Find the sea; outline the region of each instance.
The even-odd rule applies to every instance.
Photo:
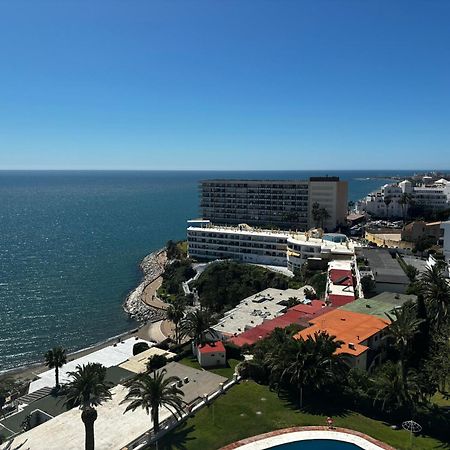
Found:
[[[145,255],[162,247],[169,240],[185,239],[187,219],[199,217],[199,180],[214,178],[279,179],[304,179],[310,176],[337,176],[349,182],[349,200],[357,200],[386,183],[384,177],[410,175],[411,171],[254,171],[244,172],[194,171],[0,171],[0,373],[41,361],[46,350],[60,344],[70,352],[86,348],[134,328],[138,325],[123,312],[122,305],[127,295],[140,281],[139,263]]]

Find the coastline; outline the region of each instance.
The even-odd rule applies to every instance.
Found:
[[[165,247],[149,254],[143,258],[139,266],[143,274],[143,279],[139,285],[128,294],[123,304],[124,311],[137,321],[135,327],[130,330],[111,337],[87,347],[67,354],[67,362],[87,355],[111,345],[122,339],[127,339],[131,337],[139,337],[146,340],[152,340],[151,336],[155,334],[152,328],[160,322],[159,330],[163,329],[168,330],[168,326],[161,326],[165,321],[161,322],[164,317],[164,303],[155,297],[156,291],[159,287],[161,282],[167,260],[165,251]],[[0,382],[9,379],[25,382],[31,381],[39,374],[49,369],[41,362],[36,362],[8,370],[0,374]],[[161,336],[165,335],[161,332]]]

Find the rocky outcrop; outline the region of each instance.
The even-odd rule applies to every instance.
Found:
[[[143,273],[143,280],[136,289],[129,294],[123,305],[124,310],[133,318],[140,322],[153,322],[161,320],[164,318],[165,314],[164,310],[147,305],[142,299],[144,291],[147,285],[151,283],[163,274],[164,272],[167,261],[165,249],[161,249],[146,256],[142,261],[140,267]]]

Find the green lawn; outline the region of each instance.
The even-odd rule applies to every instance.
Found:
[[[234,359],[228,359],[226,367],[222,367],[210,369],[208,371],[227,378],[231,378],[233,376],[235,367],[241,361]],[[191,355],[184,358],[179,361],[178,362],[194,369],[203,370],[196,358]]]
[[[298,411],[288,400],[282,400],[266,387],[248,380],[234,387],[210,406],[199,411],[195,416],[163,438],[160,442],[159,449],[213,450],[240,439],[277,429],[294,426],[325,425],[327,415],[332,415],[336,426],[357,430],[389,444],[398,449],[409,449],[409,434],[403,430],[399,431],[392,430],[387,424],[353,412],[344,413],[337,415],[331,410],[319,414]],[[419,437],[414,439],[414,448],[423,450],[439,448],[445,448],[445,444],[435,439],[427,437]]]

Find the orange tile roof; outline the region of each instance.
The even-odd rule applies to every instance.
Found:
[[[389,321],[370,315],[337,309],[310,320],[311,326],[297,333],[294,338],[298,339],[302,338],[305,339],[309,336],[313,336],[315,332],[321,331],[325,331],[330,335],[336,336],[336,339],[344,342],[342,346],[336,353],[344,353],[357,356],[365,352],[369,348],[361,343],[385,328],[389,325]],[[355,344],[353,349],[349,347],[349,343]]]

